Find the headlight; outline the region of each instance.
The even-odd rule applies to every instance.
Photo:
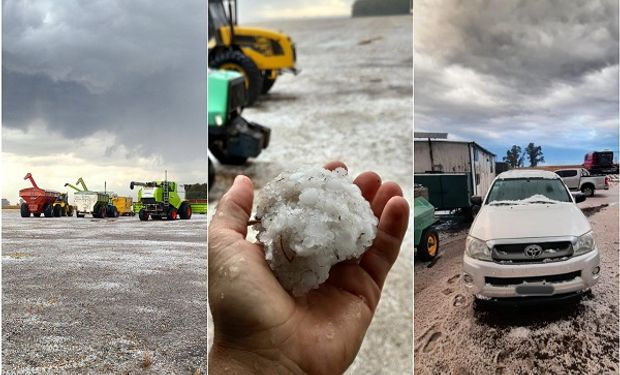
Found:
[[[220,115],[216,115],[214,120],[215,120],[216,125],[218,126],[222,126],[223,124],[223,120],[221,116]]]
[[[595,242],[591,231],[579,237],[576,242],[573,246],[574,251],[573,255],[576,256],[584,254],[594,250],[595,246]]]
[[[470,236],[468,236],[466,240],[466,247],[465,252],[469,257],[480,260],[488,261],[492,261],[491,254],[491,250],[486,244],[486,242]]]

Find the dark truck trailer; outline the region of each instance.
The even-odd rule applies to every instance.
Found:
[[[614,161],[613,151],[595,151],[593,152],[587,153],[584,157],[583,167],[589,171],[591,175],[614,174],[618,174],[618,164],[614,164],[613,159]]]

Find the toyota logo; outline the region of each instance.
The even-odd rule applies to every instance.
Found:
[[[530,245],[525,248],[524,253],[527,256],[531,258],[536,258],[540,256],[543,252],[543,248],[541,246],[537,245]]]

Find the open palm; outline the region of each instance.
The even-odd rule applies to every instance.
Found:
[[[372,172],[364,172],[353,181],[358,185],[379,220],[379,227],[374,243],[358,262],[343,262],[332,267],[328,280],[318,288],[301,297],[293,297],[283,289],[266,263],[262,247],[245,239],[253,201],[253,185],[247,177],[239,176],[231,188],[222,198],[209,228],[209,301],[215,328],[214,343],[210,355],[210,370],[223,372],[227,369],[235,374],[245,370],[249,373],[296,373],[329,374],[342,373],[350,365],[359,349],[380,297],[382,287],[389,270],[396,259],[408,223],[409,207],[399,186],[393,183],[382,183],[380,177]],[[338,161],[325,166],[328,170],[346,166]]]

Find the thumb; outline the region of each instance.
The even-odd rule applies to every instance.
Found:
[[[247,177],[239,174],[235,179],[230,189],[223,195],[218,204],[216,212],[212,220],[210,227],[217,232],[219,230],[228,230],[239,233],[244,239],[247,233],[247,226],[251,213],[254,193],[252,181]]]

